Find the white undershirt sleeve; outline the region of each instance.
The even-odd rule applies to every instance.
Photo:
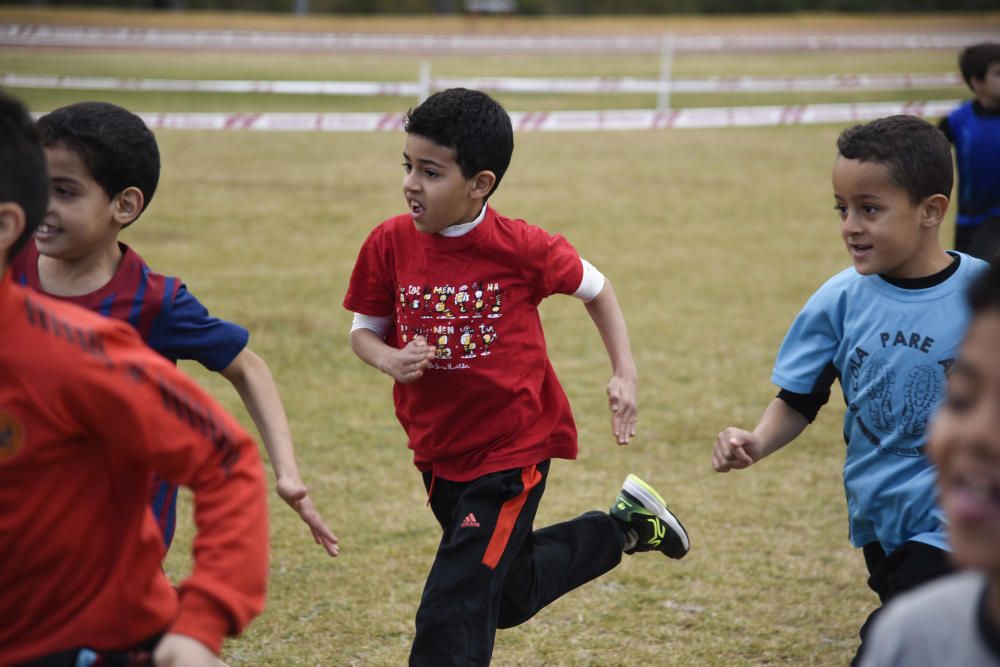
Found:
[[[586,260],[581,257],[581,262],[583,269],[583,276],[580,285],[572,295],[578,298],[585,302],[589,302],[596,298],[602,290],[606,279],[600,271]]]
[[[351,332],[360,329],[367,329],[373,332],[380,338],[384,339],[386,335],[392,327],[393,316],[369,316],[357,313],[354,313],[351,330]]]

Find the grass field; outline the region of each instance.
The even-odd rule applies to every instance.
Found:
[[[797,443],[747,472],[719,475],[711,471],[710,450],[716,433],[729,424],[751,427],[775,391],[767,378],[785,328],[811,291],[847,263],[828,182],[840,126],[751,129],[517,135],[513,164],[493,202],[500,211],[563,234],[613,281],[629,324],[640,373],[640,432],[631,447],[618,448],[611,437],[603,390],[610,371],[599,337],[577,300],[553,297],[542,309],[551,357],[574,407],[582,443],[579,461],[554,463],[538,526],[609,506],[627,472],[638,472],[659,489],[690,530],[694,550],[680,563],[649,553],[626,558],[617,570],[562,599],[519,628],[498,633],[494,665],[844,665],[853,653],[857,628],[878,600],[866,589],[863,559],[849,544],[840,469],[842,403],[835,398]],[[268,608],[240,639],[226,644],[225,657],[231,665],[404,665],[419,595],[440,535],[392,412],[389,380],[355,358],[347,346],[350,317],[339,305],[359,246],[372,226],[402,210],[399,134],[285,134],[160,131],[164,169],[157,197],[141,220],[123,235],[157,270],[179,275],[214,314],[248,326],[253,349],[267,360],[282,389],[306,483],[342,543],[342,555],[333,561],[314,545],[295,515],[271,495],[272,571]],[[213,78],[413,78],[413,59],[178,53],[174,54],[0,50],[3,71]],[[925,53],[683,57],[675,64],[675,75],[951,70],[954,53]],[[439,74],[655,75],[655,58],[495,59],[435,58]],[[262,97],[135,96],[99,96],[143,110],[269,109]],[[183,365],[249,426],[238,397],[220,377]],[[190,518],[184,515],[166,570],[177,579],[189,568]],[[23,95],[37,111],[94,96],[28,91]],[[844,29],[846,18],[760,22],[756,27]],[[513,109],[536,109],[565,100],[504,99]],[[297,102],[304,109],[351,109],[344,100]],[[697,22],[698,30],[735,31],[733,19]],[[901,30],[937,25],[933,16],[890,25]],[[401,29],[366,18],[360,30]],[[221,18],[210,14],[200,22],[217,26]],[[80,15],[52,13],[69,23]]]

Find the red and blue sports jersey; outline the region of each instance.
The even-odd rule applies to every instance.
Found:
[[[126,245],[119,243],[123,254],[118,268],[109,282],[94,292],[76,296],[47,296],[78,305],[106,317],[126,322],[137,330],[144,342],[161,355],[174,363],[181,359],[196,360],[211,371],[220,371],[227,367],[246,346],[250,334],[242,326],[210,316],[208,311],[188,290],[179,278],[159,274],[152,271],[139,254]],[[163,532],[165,544],[168,548],[174,534],[177,486],[156,479],[151,500],[154,513]],[[45,293],[38,272],[39,251],[34,243],[29,243],[11,263],[15,282]]]

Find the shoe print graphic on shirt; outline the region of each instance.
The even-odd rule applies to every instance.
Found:
[[[904,389],[905,403],[902,415],[901,431],[905,434],[914,437],[920,437],[924,435],[929,418],[936,405],[938,397],[942,394],[942,383],[936,369],[928,365],[921,365],[911,370],[907,378]]]
[[[895,427],[895,420],[893,415],[892,396],[895,385],[895,373],[886,361],[882,359],[873,359],[866,372],[866,381],[869,386],[869,411],[873,426],[883,432],[888,433],[892,432]]]

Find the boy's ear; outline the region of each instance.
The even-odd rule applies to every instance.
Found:
[[[24,230],[26,222],[25,214],[21,206],[14,202],[0,202],[0,268],[4,265],[9,249],[17,242]]]
[[[949,198],[939,193],[928,197],[923,201],[920,207],[920,211],[921,225],[926,228],[936,227],[942,224],[948,209],[949,203]]]
[[[494,172],[487,170],[483,170],[474,175],[470,180],[472,184],[472,189],[469,194],[473,198],[480,198],[485,199],[492,190],[496,180],[496,176]]]
[[[134,186],[126,188],[116,195],[112,203],[112,215],[116,222],[123,227],[133,222],[143,210],[144,201],[144,197],[140,189]]]

